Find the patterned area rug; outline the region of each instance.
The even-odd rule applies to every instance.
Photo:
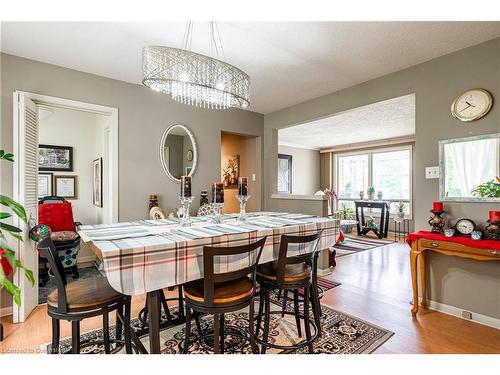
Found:
[[[385,329],[344,313],[332,309],[322,305],[322,323],[323,333],[321,338],[314,343],[314,352],[325,354],[366,354],[371,353],[391,337],[393,333]],[[226,314],[225,330],[226,334],[224,344],[226,353],[245,354],[251,353],[251,349],[247,340],[239,336],[248,336],[248,313],[246,309],[237,312]],[[295,321],[293,315],[287,315],[283,318],[279,315],[272,315],[271,319],[269,341],[278,344],[287,345],[299,342],[303,339],[298,337]],[[166,354],[179,354],[185,335],[185,327],[184,324],[170,327],[161,331],[161,353]],[[99,344],[92,345],[91,342],[102,340],[102,330],[100,329],[81,334],[81,340],[82,344],[90,343],[87,347],[82,349],[82,353],[104,353],[104,348]],[[191,344],[188,353],[199,354],[213,353],[213,334]],[[213,315],[205,315],[200,318],[203,333],[213,331]],[[60,353],[71,351],[71,338],[65,338],[60,341]],[[271,297],[271,309],[280,311],[282,305],[276,292]],[[142,324],[136,317],[132,322],[132,326],[137,333],[143,330]],[[192,340],[199,334],[193,321],[191,332]],[[140,338],[146,348],[150,348],[147,334]],[[284,351],[275,349],[268,349],[267,353],[289,353]],[[290,300],[287,304],[287,311],[293,311],[293,304]],[[50,352],[50,344],[42,345],[42,350]],[[308,353],[308,349],[304,348],[292,353]],[[111,337],[114,338],[115,332],[115,327],[111,326]],[[124,353],[123,348],[114,348],[115,352]],[[174,315],[178,312],[175,306],[171,311]],[[303,321],[302,323],[302,332],[304,332]],[[258,336],[262,337],[262,330]]]
[[[385,239],[380,239],[371,237],[363,236],[349,235],[345,235],[345,240],[333,246],[336,250],[336,257],[339,257],[356,253],[387,245],[395,242]]]

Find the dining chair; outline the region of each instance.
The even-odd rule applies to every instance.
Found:
[[[52,320],[52,342],[51,353],[59,353],[60,329],[60,320],[70,321],[72,326],[72,344],[71,353],[78,354],[82,348],[91,345],[103,345],[106,354],[111,353],[111,343],[121,344],[125,346],[127,354],[132,353],[130,320],[131,310],[131,298],[116,291],[110,286],[106,278],[102,276],[85,279],[80,279],[69,282],[67,281],[63,266],[56,249],[51,238],[47,237],[37,244],[38,254],[49,262],[49,275],[57,287],[49,293],[47,300],[47,311]],[[100,315],[103,317],[103,341],[93,341],[80,345],[80,320]],[[111,311],[116,311],[116,330],[115,339],[110,339],[109,320],[109,315]],[[123,330],[125,340],[121,340]]]
[[[184,291],[186,306],[186,319],[185,338],[182,352],[187,354],[190,343],[211,335],[208,332],[191,340],[191,309],[195,312],[213,314],[214,320],[213,340],[214,344],[214,353],[224,353],[225,321],[225,314],[238,311],[249,306],[249,337],[242,337],[249,340],[253,353],[258,353],[258,347],[255,340],[254,327],[254,299],[256,287],[256,270],[267,236],[247,245],[227,247],[219,247],[205,246],[203,250],[203,262],[204,278],[185,284]]]
[[[257,270],[257,278],[260,288],[259,300],[260,298],[259,311],[257,317],[256,339],[262,346],[261,353],[265,353],[266,349],[270,347],[285,350],[295,350],[307,346],[310,353],[313,353],[313,341],[318,337],[320,322],[319,300],[317,294],[317,288],[315,284],[318,246],[322,231],[321,230],[314,234],[303,236],[281,235],[279,252],[277,261],[270,262],[259,266]],[[280,345],[269,342],[270,318],[271,314],[294,315],[296,324],[298,336],[302,338],[301,329],[301,319],[303,319],[306,339],[294,345]],[[286,311],[286,306],[280,311],[270,311],[270,292],[277,289],[283,290],[285,297],[290,291],[294,297],[294,312]],[[309,309],[310,302],[312,307],[315,322],[310,322]],[[259,336],[262,321],[264,321],[263,334],[262,340]],[[303,302],[303,313],[300,315],[299,302]],[[303,301],[299,297],[299,290],[303,290]],[[312,325],[315,329],[314,335],[310,334]],[[282,302],[286,304],[286,298]]]

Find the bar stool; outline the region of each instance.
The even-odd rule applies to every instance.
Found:
[[[295,350],[307,346],[310,353],[313,353],[313,341],[319,336],[320,314],[318,308],[317,287],[313,284],[315,262],[315,257],[318,250],[318,244],[322,231],[318,231],[315,235],[299,236],[281,235],[280,246],[278,260],[257,267],[257,280],[260,286],[260,299],[256,333],[257,340],[262,346],[261,353],[265,353],[268,347],[286,350]],[[281,345],[268,343],[270,320],[270,314],[295,315],[298,336],[301,337],[300,319],[304,320],[306,339],[295,345]],[[284,290],[284,295],[292,291],[294,298],[294,312],[289,312],[284,309],[280,311],[270,311],[270,292],[276,289]],[[304,312],[300,316],[299,305],[299,289],[303,289],[303,298]],[[315,316],[314,323],[309,320],[309,305],[310,301]],[[263,319],[264,321],[263,336],[261,340],[258,336]],[[314,335],[311,334],[311,325],[315,330]]]
[[[72,321],[72,348],[71,353],[78,354],[81,348],[90,345],[103,344],[107,355],[111,350],[110,343],[124,344],[127,354],[132,353],[130,320],[131,308],[131,298],[116,291],[110,286],[106,278],[101,276],[88,279],[79,279],[68,283],[66,277],[63,266],[51,239],[46,237],[38,244],[37,249],[40,255],[48,261],[50,267],[49,276],[54,279],[56,287],[48,296],[47,302],[48,314],[52,319],[52,353],[58,353],[60,336],[60,320]],[[80,344],[80,320],[100,315],[103,315],[103,340],[98,342],[93,341],[84,345]],[[116,311],[116,336],[114,340],[110,339],[109,322],[109,315],[111,311]],[[122,334],[122,328],[124,332],[124,340],[120,341]]]
[[[214,247],[204,246],[203,254],[204,279],[198,280],[185,284],[184,291],[186,306],[186,327],[185,340],[182,352],[187,354],[190,343],[210,335],[206,333],[191,340],[191,309],[196,312],[214,314],[214,353],[224,353],[224,329],[225,313],[234,312],[249,306],[249,338],[242,336],[250,341],[253,353],[258,353],[258,348],[255,340],[254,327],[254,301],[256,282],[256,269],[267,237],[264,237],[258,241],[247,245],[231,247]],[[224,267],[226,272],[216,272]]]

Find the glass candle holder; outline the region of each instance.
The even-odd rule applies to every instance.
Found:
[[[238,217],[238,221],[241,222],[242,222],[246,221],[246,205],[247,201],[252,197],[249,195],[237,195],[236,198],[240,203],[240,212]]]
[[[190,212],[190,206],[194,200],[194,196],[180,196],[179,199],[183,208],[184,211],[180,224],[182,227],[186,227],[191,226],[192,222],[191,223]]]
[[[217,224],[221,224],[223,221],[222,211],[223,203],[211,203],[214,213],[212,220],[212,223]]]

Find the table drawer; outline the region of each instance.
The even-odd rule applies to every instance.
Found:
[[[419,239],[418,241],[419,247],[424,248],[450,251],[459,252],[478,255],[491,257],[500,259],[500,250],[496,250],[479,248],[474,248],[470,247],[457,243],[445,241],[441,241],[424,239]]]

